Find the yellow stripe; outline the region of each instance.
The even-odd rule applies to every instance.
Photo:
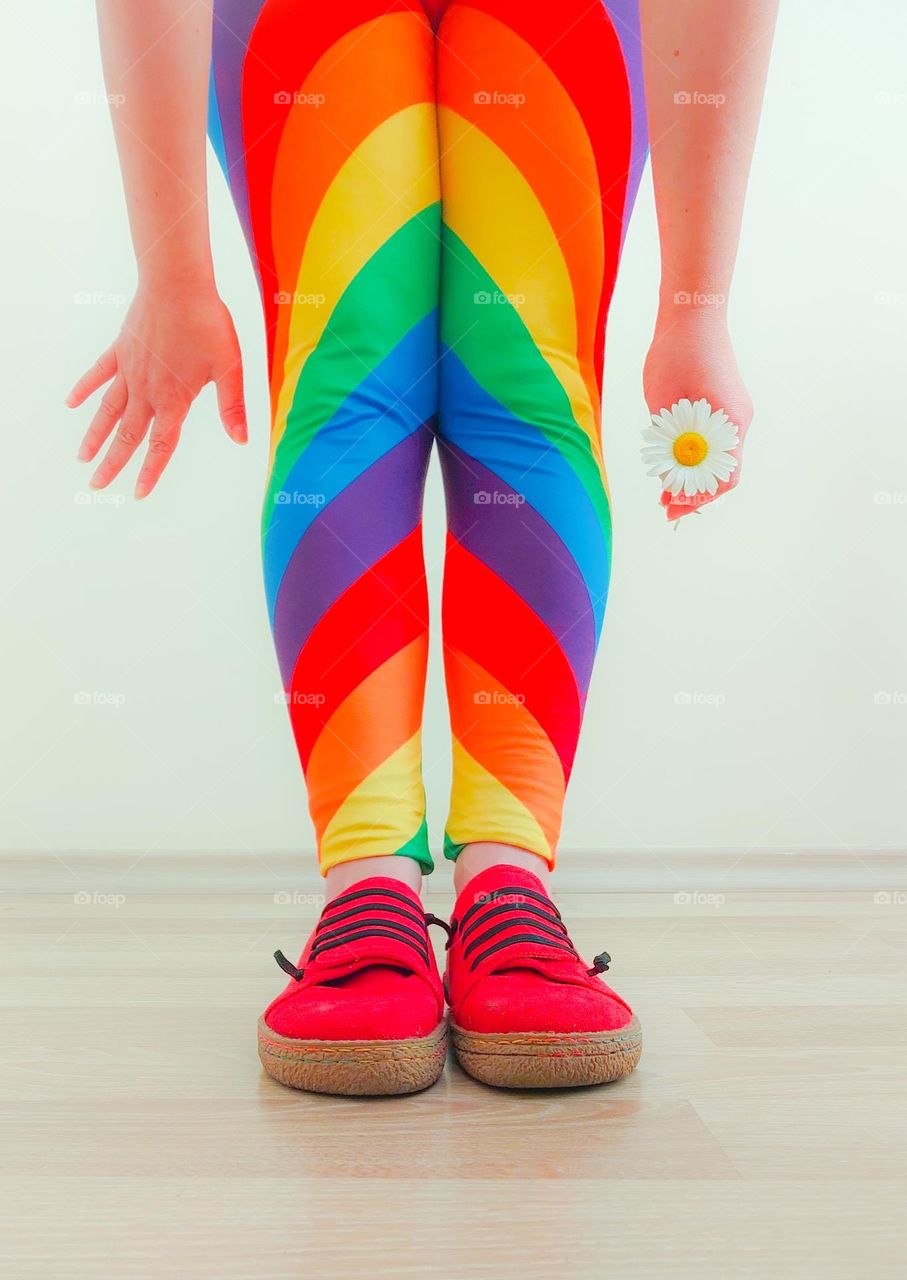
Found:
[[[596,413],[578,362],[575,302],[568,268],[551,223],[530,185],[504,152],[479,129],[457,113],[443,107],[439,109],[446,186],[453,192],[463,191],[463,199],[444,201],[444,220],[470,250],[504,295],[517,299],[515,307],[542,357],[546,360],[569,398],[575,421],[588,436],[594,457],[601,463],[602,457]]]
[[[485,769],[457,740],[453,741],[453,782],[450,809],[446,830],[451,841],[457,845],[477,840],[499,841],[535,852],[554,866],[555,856],[539,824],[528,809],[496,778]]]
[[[439,199],[438,164],[414,165],[414,157],[435,157],[438,148],[435,104],[417,103],[397,113],[373,130],[348,158],[326,192],[307,239],[296,286],[297,294],[325,298],[318,306],[302,305],[294,308],[290,324],[288,347],[272,438],[272,457],[284,432],[300,373],[316,346],[342,293],[378,249],[412,217]]]
[[[320,866],[323,874],[332,866],[356,858],[394,854],[414,836],[422,823],[425,811],[425,797],[421,777],[421,732],[418,732],[354,789],[335,813],[324,831],[320,846]]]

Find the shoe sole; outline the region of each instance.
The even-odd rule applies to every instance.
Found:
[[[453,1051],[462,1069],[476,1080],[499,1088],[567,1088],[611,1082],[631,1073],[639,1062],[642,1050],[641,1025],[635,1016],[627,1026],[615,1031],[565,1034],[557,1033],[476,1033],[451,1025]]]
[[[396,1095],[418,1092],[434,1084],[442,1073],[447,1051],[447,1023],[442,1021],[428,1036],[396,1040],[335,1041],[292,1039],[273,1031],[261,1017],[258,1024],[258,1045],[261,1064],[270,1077],[288,1087],[312,1092],[353,1096]]]

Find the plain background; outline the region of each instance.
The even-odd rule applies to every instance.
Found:
[[[757,406],[742,488],[715,508],[671,531],[640,460],[641,372],[654,314],[658,266],[650,177],[644,179],[613,307],[606,363],[605,444],[615,508],[615,567],[608,619],[567,816],[562,847],[579,850],[857,850],[904,845],[907,833],[903,775],[907,740],[907,447],[903,403],[907,306],[905,130],[907,126],[907,8],[898,0],[786,0],[781,13],[731,309],[739,360]],[[74,453],[87,418],[62,408],[68,387],[115,335],[132,291],[134,272],[89,0],[5,6],[2,233],[5,263],[0,345],[3,355],[3,551],[0,581],[0,848],[37,850],[310,850],[312,835],[268,633],[260,580],[258,523],[267,447],[264,357],[256,286],[222,178],[212,165],[212,212],[219,278],[243,341],[253,442],[244,452],[225,439],[206,392],[160,491],[144,506],[130,501],[134,471],[103,498],[92,497]],[[426,717],[426,777],[435,844],[439,844],[448,784],[447,724],[436,643]],[[426,548],[436,597],[443,535],[441,492],[434,470],[427,497]]]

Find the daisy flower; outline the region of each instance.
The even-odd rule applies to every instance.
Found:
[[[731,451],[739,444],[738,430],[723,410],[714,410],[707,400],[701,399],[693,403],[685,398],[651,418],[651,426],[644,431],[644,439],[648,442],[642,451],[642,458],[649,467],[648,475],[660,477],[666,491],[675,496],[683,492],[687,498],[701,493],[716,494],[719,482],[727,481],[738,463]]]

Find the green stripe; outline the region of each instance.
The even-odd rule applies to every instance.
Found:
[[[462,240],[444,224],[443,231],[441,334],[443,344],[452,349],[482,388],[518,419],[540,430],[578,476],[605,530],[610,528],[610,513],[599,466],[586,431],[576,422],[568,395],[537,347],[516,306],[501,298],[498,286]]]
[[[276,452],[264,509],[270,512],[274,495],[280,491],[290,470],[319,428],[332,418],[349,394],[382,362],[413,326],[432,312],[438,305],[440,206],[436,201],[411,218],[372,255],[343,292],[316,347],[305,363],[296,387],[285,430]]]
[[[455,861],[466,845],[465,843],[456,843],[452,841],[449,835],[445,832],[443,853],[445,858],[450,860]]]
[[[395,851],[395,856],[401,856],[413,858],[422,865],[427,874],[434,869],[432,857],[429,850],[427,820],[423,818],[421,825],[415,834],[401,847]]]

